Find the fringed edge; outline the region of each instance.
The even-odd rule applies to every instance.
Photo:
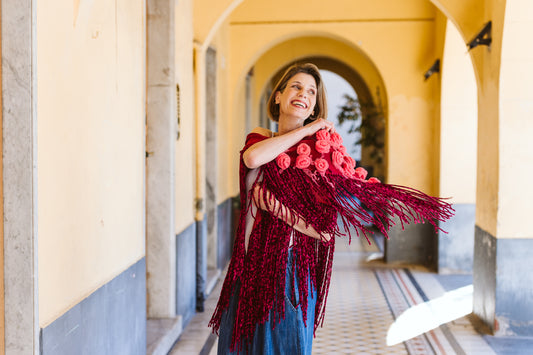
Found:
[[[446,199],[430,196],[418,190],[409,187],[379,183],[370,183],[363,181],[348,180],[343,182],[343,187],[351,196],[346,198],[356,207],[352,208],[347,208],[340,213],[351,224],[355,216],[360,216],[357,210],[362,210],[369,209],[374,215],[367,214],[367,216],[372,218],[372,222],[388,239],[388,231],[391,226],[395,225],[394,217],[398,217],[402,230],[406,224],[415,223],[429,223],[434,227],[435,231],[442,231],[446,233],[439,225],[439,222],[443,222],[450,218],[454,215],[454,210],[451,204],[445,201]],[[353,195],[356,199],[352,198]]]

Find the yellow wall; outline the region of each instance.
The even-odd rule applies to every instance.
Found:
[[[498,207],[498,230],[497,237],[502,238],[533,238],[530,221],[533,204],[533,190],[530,186],[533,173],[533,141],[530,137],[533,133],[533,47],[524,43],[529,43],[529,37],[533,32],[533,3],[529,0],[508,0],[505,10],[505,19],[501,60],[500,85],[500,109],[499,113],[500,141],[500,159]]]
[[[446,36],[441,73],[442,80],[441,101],[441,157],[440,161],[441,167],[440,196],[451,197],[454,203],[474,204],[476,200],[476,177],[477,127],[477,86],[470,56],[466,51],[466,46],[453,22],[448,21],[446,28]]]
[[[492,40],[491,48],[481,47],[471,51],[474,65],[479,70],[478,81],[478,156],[476,214],[476,224],[482,229],[494,236],[498,236],[497,226],[499,177],[500,164],[499,153],[501,143],[499,137],[499,79],[502,34],[503,28],[504,4],[497,0],[485,1],[485,16],[479,23],[478,28],[469,38],[479,31],[488,20],[492,20]]]
[[[195,182],[195,126],[193,60],[193,32],[192,15],[193,7],[192,0],[182,0],[176,2],[175,21],[175,36],[176,40],[175,49],[175,58],[176,66],[175,70],[176,82],[180,87],[180,138],[176,141],[175,162],[175,169],[176,183],[175,187],[176,213],[175,227],[177,235],[194,222]]]
[[[145,95],[145,1],[119,0],[112,2],[102,0],[65,2],[57,0],[38,0],[37,5],[37,74],[38,156],[39,324],[44,327],[95,290],[145,255],[144,235]]]
[[[226,18],[243,0],[194,0],[193,14],[194,18],[193,24],[194,24],[194,37],[197,42],[202,43],[211,43],[214,35]]]
[[[230,17],[231,31],[231,75],[232,85],[228,88],[231,94],[241,92],[245,75],[261,56],[271,48],[289,39],[308,36],[332,38],[358,48],[368,56],[380,73],[385,84],[389,106],[388,125],[388,182],[409,185],[433,194],[438,194],[433,160],[437,159],[438,145],[434,142],[433,133],[438,127],[433,118],[437,109],[434,97],[434,88],[423,81],[423,74],[435,60],[435,18],[436,10],[428,1],[413,1],[408,4],[388,1],[339,1],[336,7],[325,6],[319,1],[308,2],[303,8],[300,3],[277,0],[266,2],[255,0],[247,0],[240,5]],[[298,53],[291,49],[286,54],[286,58],[297,59]],[[243,121],[243,117],[231,114],[232,119]],[[297,14],[297,19],[292,18],[293,14]],[[236,100],[229,101],[238,104]]]

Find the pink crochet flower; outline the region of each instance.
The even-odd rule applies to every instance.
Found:
[[[330,139],[330,133],[324,129],[322,129],[316,132],[317,141],[318,140],[324,140],[329,141]]]
[[[343,154],[346,154],[347,150],[345,146],[341,145],[336,149]]]
[[[343,141],[342,137],[336,132],[332,133],[330,139],[332,145],[335,147],[340,147]]]
[[[350,167],[353,169],[354,167],[355,169],[356,164],[355,160],[351,157],[347,155],[346,154],[343,158],[344,162]]]
[[[344,156],[341,152],[337,151],[333,151],[332,156],[331,156],[333,164],[337,167],[341,166],[344,161]]]
[[[380,183],[380,180],[374,177],[372,177],[368,179],[368,182],[371,183]]]
[[[300,143],[297,148],[297,154],[300,155],[310,155],[311,153],[311,149],[309,145],[305,143]]]
[[[329,164],[328,163],[325,159],[319,158],[320,159],[316,159],[314,163],[316,168],[318,172],[323,173],[329,168]]]
[[[364,168],[360,167],[359,167],[355,169],[355,177],[359,179],[364,180],[366,177],[368,173]]]
[[[291,159],[286,153],[282,153],[276,158],[276,162],[279,167],[283,170],[287,169],[290,165],[291,161]]]
[[[303,169],[308,168],[310,165],[312,161],[310,156],[308,155],[300,155],[296,158],[296,162],[295,164],[296,168]]]
[[[315,146],[316,150],[320,153],[329,153],[330,149],[330,144],[328,141],[324,140],[317,140],[315,144]]]
[[[342,173],[344,176],[349,178],[354,177],[355,173],[355,171],[353,167],[346,165],[344,165],[342,171]]]

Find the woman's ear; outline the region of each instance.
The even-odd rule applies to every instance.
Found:
[[[275,104],[279,104],[280,102],[280,93],[281,92],[277,91],[275,97]]]

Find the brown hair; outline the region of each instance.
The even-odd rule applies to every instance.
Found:
[[[304,73],[313,76],[316,82],[317,88],[316,104],[314,108],[314,113],[308,118],[313,120],[319,117],[326,119],[327,117],[327,101],[325,88],[323,84],[323,81],[317,66],[311,63],[306,63],[304,64],[294,64],[287,69],[281,79],[279,80],[271,94],[268,103],[267,114],[273,121],[278,122],[280,113],[279,106],[275,101],[276,93],[284,91],[289,80],[298,73]]]

